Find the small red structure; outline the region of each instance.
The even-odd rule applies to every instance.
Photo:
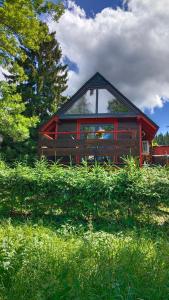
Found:
[[[39,133],[40,137],[39,142],[39,154],[45,156],[50,160],[56,160],[60,159],[65,164],[70,162],[79,164],[84,159],[90,162],[94,162],[96,160],[100,162],[109,161],[118,165],[123,164],[123,156],[131,155],[140,159],[140,166],[145,160],[150,162],[152,153],[152,141],[159,127],[150,119],[129,100],[123,95],[109,82],[101,74],[97,73],[82,86],[70,99],[49,121],[40,128]]]
[[[169,157],[169,144],[168,146],[164,145],[160,145],[158,146],[154,146],[153,149],[152,154],[155,155],[160,155],[160,156],[164,155],[168,155]]]
[[[169,164],[169,145],[165,146],[167,145],[161,145],[157,146],[154,146],[152,150],[152,162],[156,164],[164,165]]]

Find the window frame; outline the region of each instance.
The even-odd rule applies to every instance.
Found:
[[[96,88],[91,88],[87,90],[72,104],[72,106],[70,106],[64,114],[66,116],[75,116],[90,115],[94,115],[98,113],[96,113],[97,105],[98,105],[97,103],[98,99],[97,101],[98,97],[98,89]],[[94,100],[95,102],[93,106],[94,106],[94,112],[84,113],[68,113],[72,108],[72,107],[77,104],[78,101],[81,101],[84,96],[87,95],[88,91],[89,93],[90,91],[94,91],[95,93],[95,98]]]
[[[86,129],[86,133],[85,130],[81,128],[83,126],[89,127],[91,126],[100,128],[99,127],[109,126],[107,125],[112,126],[114,127],[112,128],[114,129],[103,132],[103,134],[108,133],[112,135],[112,137],[110,138],[113,142],[114,138],[115,123],[113,122],[99,122],[101,121],[93,122],[88,122],[86,121],[85,123],[81,123],[80,125],[80,139],[85,139],[83,138],[82,138],[85,133],[87,134],[92,134],[95,136],[92,138],[88,138],[86,139],[91,139],[98,140],[99,138],[100,137],[96,137],[96,136],[97,131],[95,127],[95,131],[92,131],[91,129],[91,133],[89,133]],[[110,132],[111,131],[113,132]]]
[[[114,96],[112,92],[106,87],[97,87],[93,88],[90,88],[85,91],[72,105],[64,112],[64,116],[67,117],[72,117],[89,116],[99,116],[103,115],[107,116],[116,115],[128,115],[129,113],[132,114],[132,112],[131,108],[122,101],[117,98],[119,97]],[[99,112],[99,90],[104,90],[108,91],[111,95],[115,97],[115,98],[119,103],[124,105],[129,110],[125,112],[115,112],[107,113]],[[88,91],[92,91],[90,90],[94,90],[96,91],[95,106],[95,112],[93,113],[75,113],[73,114],[67,113],[77,101],[79,101]]]
[[[150,144],[148,140],[143,140],[142,143],[142,154],[145,155],[149,155],[150,153]]]
[[[100,119],[96,118],[84,119],[86,118],[78,119],[77,120],[77,139],[80,139],[81,129],[81,125],[87,124],[85,125],[96,124],[96,125],[103,124],[112,124],[114,127],[114,131],[117,132],[118,128],[118,119],[113,117],[113,118],[111,117],[109,118],[104,118]],[[115,133],[115,139],[117,139],[117,133]]]

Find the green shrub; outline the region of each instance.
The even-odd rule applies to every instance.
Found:
[[[37,161],[34,167],[30,167],[26,165],[18,163],[14,168],[7,167],[4,163],[0,162],[0,194],[1,198],[0,209],[1,212],[12,213],[21,212],[19,213],[48,214],[54,214],[58,211],[70,216],[87,218],[91,215],[95,218],[108,212],[117,212],[123,214],[134,215],[144,206],[153,208],[160,204],[169,204],[169,170],[166,168],[140,168],[131,160],[125,168],[117,169],[110,166],[105,167],[97,165],[90,167],[85,164],[79,167],[65,167],[57,164],[49,165],[44,161]]]

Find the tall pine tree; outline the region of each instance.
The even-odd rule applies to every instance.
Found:
[[[55,33],[49,33],[46,25],[46,30],[50,37],[47,41],[43,41],[40,45],[38,50],[33,50],[28,48],[22,47],[22,51],[27,55],[25,61],[16,58],[17,64],[23,69],[27,79],[20,83],[16,75],[10,75],[6,76],[9,83],[13,83],[17,84],[17,93],[21,95],[25,108],[23,114],[27,117],[39,117],[39,123],[46,121],[67,99],[62,94],[67,87],[67,66],[63,65],[61,61],[62,55],[59,45],[55,38]],[[15,159],[26,159],[30,162],[36,157],[37,153],[38,129],[33,127],[30,131],[30,139],[23,142],[14,142],[10,139],[5,139],[3,143],[3,149],[1,149],[8,161],[12,161]]]
[[[169,132],[167,132],[163,134],[163,133],[158,134],[155,138],[155,142],[159,145],[169,145]]]
[[[56,112],[59,107],[67,100],[62,94],[67,87],[67,66],[62,64],[61,60],[62,54],[61,50],[57,41],[55,38],[55,32],[49,33],[50,39],[49,41],[45,41],[40,44],[39,50],[35,51],[30,49],[23,49],[27,57],[25,61],[16,61],[22,67],[27,78],[24,82],[20,83],[17,88],[22,97],[23,102],[25,103],[26,109],[24,113],[27,117],[35,116],[39,117],[41,123],[43,122]],[[18,79],[14,76],[8,76],[8,79],[12,82]]]

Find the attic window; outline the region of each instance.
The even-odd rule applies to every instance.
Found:
[[[111,93],[106,89],[90,89],[82,96],[67,110],[66,114],[72,115],[93,114],[105,114],[120,113],[124,113],[129,112],[129,108],[120,101]]]
[[[95,114],[96,112],[96,90],[92,89],[93,90],[88,90],[84,95],[77,100],[67,112],[67,114]]]
[[[107,90],[105,89],[99,89],[98,94],[98,113],[110,113],[108,114],[115,113],[127,112],[129,111],[128,107],[123,104],[123,103],[116,99],[116,97]]]

